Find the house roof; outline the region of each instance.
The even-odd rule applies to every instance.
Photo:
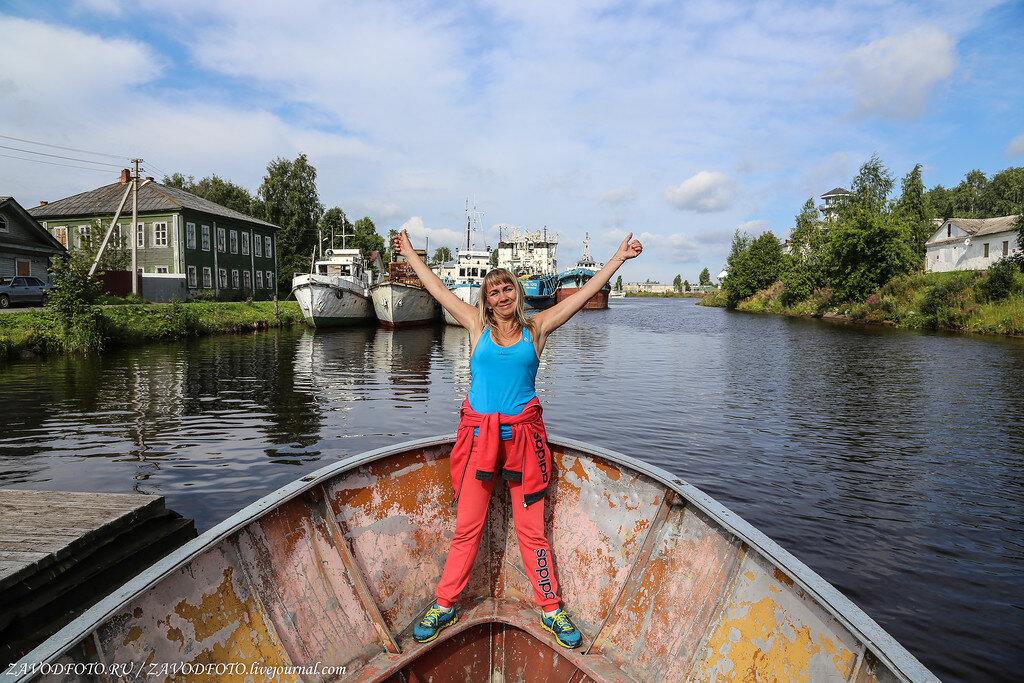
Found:
[[[276,225],[225,207],[180,189],[153,182],[139,188],[138,195],[138,212],[143,213],[178,211],[184,208],[210,215],[280,229]],[[29,209],[29,213],[38,219],[114,214],[127,187],[118,182]]]
[[[36,236],[40,240],[46,243],[55,251],[66,254],[68,250],[51,234],[23,207],[11,196],[0,196],[0,207],[6,205],[10,205],[15,212],[21,215],[26,225]]]
[[[946,221],[962,229],[973,236],[979,236],[1013,230],[1017,215],[1010,215],[1001,217],[978,219],[951,218]]]
[[[837,187],[821,195],[822,198],[831,196],[844,195],[849,195],[853,194],[853,193],[841,187]]]

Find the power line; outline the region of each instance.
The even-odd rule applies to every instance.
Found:
[[[38,159],[33,159],[0,153],[0,157],[4,157],[38,163],[46,164],[92,171],[101,172],[107,174],[111,172],[105,169],[67,164]]]
[[[117,168],[122,168],[123,165],[117,164],[112,164],[108,162],[102,162],[85,159],[76,158],[24,149],[5,145],[0,145],[0,148],[5,149],[38,155],[75,161]]]
[[[115,155],[104,153],[93,152],[86,150],[56,145],[18,138],[4,135],[0,135],[0,138],[20,142],[69,151],[99,156],[103,156],[116,159],[121,159],[130,160],[131,157],[120,155]]]

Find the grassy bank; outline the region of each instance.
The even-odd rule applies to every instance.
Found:
[[[785,307],[780,300],[784,284],[780,282],[740,302],[736,310],[800,316],[825,317],[872,324],[886,324],[900,327],[937,329],[986,334],[1024,335],[1024,277],[1000,283],[989,272],[963,271],[959,272],[914,274],[894,279],[874,292],[863,302],[835,302],[829,289],[818,290],[805,300]],[[720,292],[704,298],[699,305],[724,307],[726,302],[725,292]]]
[[[205,335],[292,325],[304,321],[296,302],[279,302],[279,317],[275,316],[273,302],[232,303],[216,302],[187,302],[164,305],[144,304],[92,307],[78,319],[70,329],[62,328],[46,310],[0,314],[0,359],[17,357],[24,352],[40,353],[93,352],[108,348]]]

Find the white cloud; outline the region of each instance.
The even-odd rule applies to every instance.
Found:
[[[407,230],[410,239],[416,248],[426,248],[430,251],[442,246],[453,247],[459,245],[464,238],[464,234],[448,229],[434,229],[426,227],[422,218],[418,216],[413,216],[404,222],[397,230]]]
[[[724,174],[720,172],[701,171],[683,182],[677,187],[669,188],[665,193],[666,199],[678,209],[694,211],[704,213],[723,211],[729,209],[733,204],[738,187],[735,181]]]
[[[852,50],[843,60],[836,75],[839,80],[850,82],[857,94],[855,109],[858,116],[880,116],[906,120],[916,119],[924,115],[933,88],[952,74],[956,65],[955,42],[945,31],[932,27],[920,27],[906,33],[885,37]]]
[[[605,192],[599,197],[599,202],[614,205],[620,205],[632,202],[636,199],[637,194],[636,187],[628,186],[622,186]]]
[[[1012,140],[1006,151],[1006,156],[1020,156],[1024,155],[1024,134],[1021,134]]]

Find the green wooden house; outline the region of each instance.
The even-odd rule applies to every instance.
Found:
[[[137,204],[138,225],[135,235],[137,247],[137,268],[143,279],[143,295],[150,300],[168,300],[172,295],[184,299],[203,292],[227,296],[247,294],[256,298],[269,298],[276,290],[278,274],[276,250],[279,227],[212,202],[180,189],[151,181],[139,188]],[[108,227],[127,188],[127,184],[119,182],[29,209],[29,213],[40,222],[52,236],[71,251],[80,247],[84,239],[91,239],[92,227],[97,219]],[[130,196],[111,239],[131,247],[131,200]]]

